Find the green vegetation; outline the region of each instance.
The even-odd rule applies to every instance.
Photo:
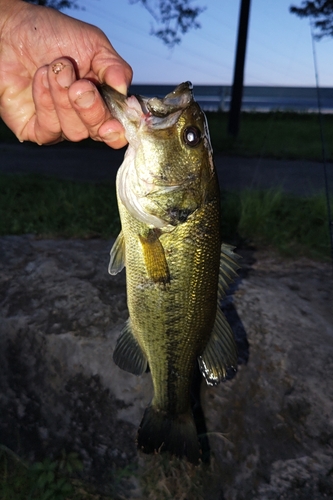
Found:
[[[213,457],[209,465],[201,463],[196,467],[186,461],[175,457],[171,457],[167,454],[159,454],[161,455],[148,456],[141,460],[141,465],[139,469],[140,484],[142,489],[142,497],[148,500],[201,500],[206,497],[209,490],[209,498],[219,498],[221,487],[221,472],[218,470]]]
[[[62,453],[59,459],[52,461],[47,458],[43,461],[30,464],[22,460],[10,450],[4,446],[0,444],[0,496],[1,500],[76,500],[84,499],[91,500],[97,498],[89,495],[81,495],[82,486],[70,478],[73,473],[81,471],[83,466],[76,453]]]
[[[80,473],[83,469],[83,465],[77,454],[72,452],[67,454],[63,451],[59,458],[52,460],[47,458],[42,461],[31,464],[23,460],[5,446],[0,445],[0,500],[118,500],[126,498],[132,498],[131,494],[134,482],[135,489],[141,492],[143,498],[150,500],[183,500],[187,498],[193,500],[201,500],[207,491],[215,493],[217,499],[221,486],[221,475],[213,457],[209,465],[202,463],[198,466],[194,466],[186,461],[175,457],[171,457],[167,454],[142,456],[139,461],[112,472],[109,484],[103,484],[104,494],[97,493],[98,488],[81,480]]]
[[[84,238],[99,237],[107,238],[118,233],[120,225],[114,185],[110,184],[101,184],[79,183],[34,175],[0,175],[0,234],[27,234],[31,233],[47,237],[80,237]]]
[[[322,149],[318,114],[312,113],[282,112],[261,113],[255,112],[242,113],[239,138],[235,139],[228,136],[227,130],[228,114],[212,112],[207,114],[214,151],[220,151],[227,155],[271,157],[289,159],[297,158],[322,161]],[[327,159],[333,161],[333,150],[328,148],[333,142],[333,115],[322,115],[324,126],[324,132],[327,149]],[[17,138],[13,134],[0,119],[0,142],[17,142]],[[77,144],[70,143],[70,147],[83,147],[100,148],[101,144],[88,139]]]
[[[0,235],[33,233],[41,237],[89,238],[94,237],[108,238],[117,235],[120,229],[120,225],[114,185],[105,183],[99,184],[73,182],[33,175],[4,175],[0,176]],[[326,200],[324,194],[305,198],[301,198],[285,194],[279,190],[261,192],[248,190],[240,193],[226,192],[222,193],[222,228],[225,241],[238,244],[270,245],[287,255],[307,255],[314,258],[328,259],[330,254]]]
[[[239,137],[234,139],[227,135],[228,113],[207,113],[214,151],[220,151],[227,155],[269,157],[283,159],[291,159],[322,160],[322,148],[318,114],[313,113],[280,112],[262,113],[248,112],[250,113],[242,113]],[[333,151],[327,148],[333,143],[333,115],[323,115],[325,141],[327,149],[327,160],[333,161]]]
[[[316,259],[329,259],[330,253],[329,231],[326,199],[324,194],[305,198],[301,198],[285,194],[280,190],[257,191],[248,190],[240,193],[231,193],[227,192],[222,195],[222,228],[225,240],[231,240],[235,234],[246,244],[251,244],[255,246],[271,246],[276,249],[282,254],[288,256],[297,256],[304,255]]]

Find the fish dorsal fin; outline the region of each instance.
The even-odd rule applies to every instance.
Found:
[[[198,357],[199,366],[200,370],[208,385],[216,385],[226,379],[231,370],[234,372],[237,370],[237,350],[232,330],[219,306],[218,306],[214,325],[211,336],[202,355]]]
[[[115,350],[113,354],[114,362],[122,369],[136,375],[142,375],[147,369],[148,363],[146,357],[134,336],[132,332],[130,319],[128,319],[117,341]]]
[[[108,270],[109,274],[114,275],[118,274],[124,268],[125,264],[125,244],[123,234],[123,232],[121,231],[111,249],[110,254],[110,260]]]
[[[219,273],[218,296],[219,300],[225,297],[225,296],[230,284],[234,281],[237,276],[237,271],[240,267],[237,261],[242,258],[232,251],[235,247],[230,245],[222,243],[221,249],[220,266]]]
[[[163,246],[159,238],[160,232],[155,230],[151,230],[147,237],[139,235],[139,238],[142,246],[144,259],[145,264],[148,276],[156,283],[169,283],[170,279],[169,269],[167,263]]]

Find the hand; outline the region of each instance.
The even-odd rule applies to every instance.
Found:
[[[123,129],[119,122],[112,118],[94,84],[104,82],[125,94],[132,77],[131,68],[116,52],[104,34],[98,28],[74,19],[52,9],[32,5],[19,0],[0,0],[0,9],[2,13],[0,21],[0,113],[3,120],[16,135],[20,141],[32,141],[41,144],[55,143],[65,139],[72,141],[79,141],[90,136],[95,140],[103,141],[116,149],[126,145]]]

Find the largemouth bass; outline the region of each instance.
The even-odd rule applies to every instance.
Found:
[[[137,375],[144,373],[149,367],[153,381],[154,395],[151,404],[145,411],[137,436],[138,448],[147,453],[166,451],[178,456],[185,456],[193,463],[198,463],[200,452],[196,428],[191,412],[190,391],[192,377],[197,362],[207,383],[214,385],[225,379],[229,370],[236,370],[237,356],[233,334],[219,306],[219,301],[234,278],[239,264],[231,246],[223,245],[221,250],[219,186],[214,165],[206,117],[193,97],[191,83],[186,81],[163,99],[136,96],[126,97],[107,86],[102,86],[101,92],[113,116],[122,123],[129,145],[123,162],[117,174],[117,194],[122,230],[111,249],[109,271],[111,275],[118,274],[126,264],[127,295],[129,318],[118,340],[114,353],[114,361],[121,368]]]

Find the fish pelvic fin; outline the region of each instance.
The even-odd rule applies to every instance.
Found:
[[[124,239],[123,232],[121,231],[111,249],[110,254],[110,260],[108,270],[109,274],[114,275],[118,274],[125,266],[125,244]]]
[[[211,336],[202,355],[198,357],[199,366],[200,370],[208,385],[216,385],[230,378],[231,373],[234,373],[237,369],[237,349],[232,330],[228,322],[219,306],[217,306],[217,312]]]
[[[192,416],[190,412],[174,416],[153,406],[149,406],[145,411],[143,418],[138,431],[137,440],[138,449],[145,453],[157,453],[166,452],[178,457],[186,457],[188,461],[198,465],[201,453],[195,424]]]
[[[222,243],[221,250],[220,263],[219,274],[218,295],[219,301],[225,297],[230,284],[234,281],[237,276],[237,271],[240,267],[238,261],[242,258],[233,251],[234,247],[230,245]]]
[[[136,375],[141,375],[148,369],[148,364],[146,356],[132,333],[130,319],[128,319],[117,341],[113,356],[114,362],[122,369]]]
[[[158,230],[151,230],[146,238],[140,234],[139,237],[142,246],[144,259],[147,272],[148,276],[156,283],[161,283],[166,284],[170,282],[170,277],[168,265],[167,263],[163,246],[159,239],[160,233]]]

